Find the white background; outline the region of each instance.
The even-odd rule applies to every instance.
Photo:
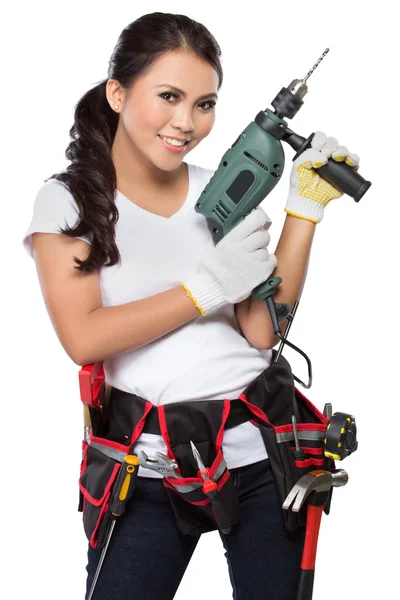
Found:
[[[305,75],[327,46],[331,50],[309,80],[303,107],[288,125],[305,137],[319,128],[361,156],[360,173],[374,184],[358,204],[346,195],[330,204],[316,231],[307,281],[289,338],[311,356],[314,372],[314,386],[305,393],[322,410],[325,402],[356,417],[360,449],[341,465],[349,474],[349,485],[334,491],[330,516],[322,516],[314,592],[315,600],[357,596],[393,598],[398,592],[396,572],[398,553],[398,460],[400,448],[398,398],[398,296],[395,292],[399,258],[398,113],[398,72],[397,18],[387,2],[312,3],[298,2],[205,2],[147,1],[142,8],[137,2],[18,2],[1,15],[2,131],[2,331],[2,550],[6,552],[0,582],[3,599],[39,597],[43,600],[84,599],[86,546],[78,505],[78,477],[83,427],[77,367],[64,352],[47,315],[33,261],[23,250],[22,237],[30,222],[34,197],[44,179],[66,167],[65,155],[75,104],[86,91],[107,76],[107,63],[122,29],[144,13],[159,11],[186,14],[207,26],[221,46],[224,75],[213,132],[189,156],[188,161],[214,170],[225,152],[259,111],[268,107],[280,88]],[[201,600],[209,589],[209,598],[227,599],[232,597],[226,562],[217,532],[202,537],[175,598]],[[283,180],[261,204],[272,219],[270,249],[275,249],[282,228],[293,150],[285,145],[286,165]]]

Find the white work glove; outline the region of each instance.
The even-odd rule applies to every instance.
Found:
[[[290,188],[285,210],[290,215],[317,223],[322,220],[325,207],[331,200],[341,197],[343,193],[325,180],[318,173],[318,168],[326,164],[329,157],[339,162],[344,161],[354,169],[358,171],[360,159],[357,154],[351,154],[345,146],[340,146],[335,138],[326,136],[322,131],[317,131],[311,142],[311,148],[307,149],[294,161],[290,177]]]
[[[261,207],[257,207],[239,223],[216,245],[212,239],[206,247],[204,254],[193,272],[187,277],[182,285],[203,316],[227,303],[236,303],[246,299],[257,286],[267,280],[276,267],[277,263],[276,257],[268,252],[267,247],[271,237],[267,230],[271,224],[271,220]]]

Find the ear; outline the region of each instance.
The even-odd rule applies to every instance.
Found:
[[[106,86],[106,96],[112,110],[119,112],[122,110],[125,97],[125,91],[120,84],[116,79],[108,79]]]

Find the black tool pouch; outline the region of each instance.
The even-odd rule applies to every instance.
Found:
[[[304,474],[316,469],[331,470],[335,469],[334,459],[324,457],[323,447],[324,435],[328,420],[295,386],[289,362],[281,355],[278,362],[274,362],[250,384],[248,389],[243,392],[240,399],[252,403],[247,406],[257,418],[253,422],[259,426],[268,455],[282,505],[293,486]],[[282,509],[286,528],[291,531],[306,524],[306,503],[298,513]],[[304,461],[296,460],[293,453],[295,447],[292,418],[295,414],[300,448],[304,450]],[[255,407],[262,409],[266,418],[256,411]],[[278,352],[273,350],[273,360]]]
[[[225,424],[230,410],[229,400],[217,400],[196,402],[190,401],[164,405],[159,408],[160,427],[169,451],[169,456],[173,456],[179,467],[178,478],[164,477],[164,484],[174,511],[178,528],[183,534],[196,535],[217,529],[219,524],[210,499],[203,491],[204,481],[199,474],[199,469],[193,453],[190,441],[194,443],[201,456],[204,465],[209,468],[209,476],[217,485],[219,501],[230,525],[237,524],[239,517],[239,501],[236,489],[225,462],[221,449]]]
[[[82,512],[83,525],[86,536],[93,548],[103,547],[112,519],[108,510],[113,489],[123,458],[127,451],[127,447],[105,439],[94,437],[91,431],[88,444],[87,440],[82,442],[83,456],[80,469],[79,486],[82,501],[78,509]]]
[[[82,519],[86,536],[91,546],[95,548],[101,548],[105,543],[112,519],[109,509],[119,470],[132,445],[140,434],[147,415],[153,406],[151,403],[137,397],[139,402],[132,402],[132,395],[110,387],[110,394],[107,399],[107,411],[90,408],[91,426],[88,440],[82,440],[82,459],[80,468],[79,487],[80,497],[78,511],[82,512]]]

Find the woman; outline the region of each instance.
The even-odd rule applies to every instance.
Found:
[[[86,93],[77,104],[66,157],[72,162],[65,171],[51,176],[37,193],[32,221],[24,237],[24,246],[35,260],[46,307],[63,348],[78,366],[103,360],[105,379],[111,387],[108,425],[96,423],[96,440],[107,439],[116,447],[154,457],[156,452],[171,453],[170,440],[175,435],[174,452],[182,478],[196,475],[187,453],[181,455],[183,430],[194,424],[191,436],[204,460],[216,439],[193,439],[202,427],[213,429],[213,407],[226,407],[225,399],[236,399],[268,370],[276,341],[265,302],[251,297],[251,291],[272,274],[284,278],[276,293],[276,301],[292,305],[301,295],[316,224],[322,220],[325,205],[342,194],[318,176],[317,169],[331,157],[358,168],[359,158],[320,131],[313,139],[313,147],[300,155],[293,165],[284,226],[274,255],[268,252],[270,219],[259,207],[214,247],[204,218],[193,210],[195,203],[214,171],[184,162],[184,157],[210,133],[214,124],[217,93],[222,83],[219,46],[207,28],[183,15],[154,13],[140,17],[122,31],[109,63],[108,78]],[[264,440],[256,423],[247,417],[234,426],[222,428],[220,463],[226,462],[226,481],[219,494],[233,526],[228,534],[218,528],[225,550],[235,599],[294,599],[300,568],[305,528],[287,531]],[[111,600],[128,597],[172,600],[202,532],[216,529],[208,511],[207,522],[199,517],[206,508],[182,502],[160,473],[144,466],[139,469],[136,487],[123,516],[117,521],[94,594],[94,600]],[[92,523],[89,531],[87,595],[90,589],[102,549]],[[81,482],[86,522],[94,506],[85,475],[96,450],[85,443]],[[157,414],[157,431],[144,426],[148,407]],[[173,425],[173,418],[185,418],[183,429]]]

